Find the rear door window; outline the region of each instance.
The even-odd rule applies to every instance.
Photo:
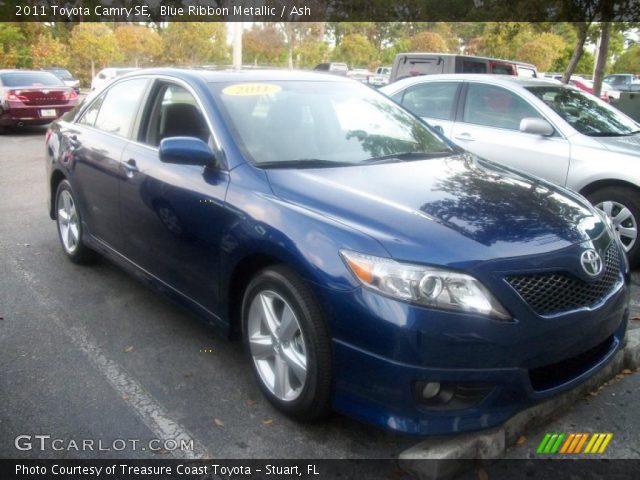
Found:
[[[462,73],[487,73],[487,65],[485,62],[469,60],[464,60],[462,63]]]
[[[94,126],[99,129],[112,134],[124,137],[129,137],[131,129],[148,82],[147,78],[138,78],[124,81],[112,86],[106,93],[95,122]]]
[[[491,73],[495,74],[508,75],[514,75],[515,73],[513,65],[509,64],[492,62],[491,65]]]
[[[457,82],[426,82],[421,84],[410,87],[406,90],[402,101],[402,105],[416,115],[423,117],[427,117],[445,120],[452,120],[452,109],[454,104],[459,83]]]

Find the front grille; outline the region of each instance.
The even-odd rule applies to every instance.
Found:
[[[554,364],[551,364],[536,368],[529,371],[529,377],[534,390],[541,391],[556,387],[565,383],[585,372],[599,362],[609,351],[612,345],[613,337],[609,337],[605,341],[586,351],[576,356]]]
[[[618,281],[620,273],[620,257],[619,250],[616,244],[612,242],[605,254],[605,267],[604,272],[598,280],[591,282],[585,281],[565,272],[540,273],[528,275],[517,275],[505,277],[507,281],[520,295],[539,316],[551,315],[583,307],[590,307],[596,304],[605,296],[612,291]]]

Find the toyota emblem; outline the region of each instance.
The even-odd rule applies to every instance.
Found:
[[[581,256],[581,264],[583,269],[588,275],[593,277],[598,276],[602,272],[603,268],[603,263],[602,259],[600,255],[596,250],[592,249],[588,249],[583,252]]]

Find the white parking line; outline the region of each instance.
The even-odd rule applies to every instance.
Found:
[[[179,458],[195,459],[212,458],[205,448],[186,428],[170,417],[166,409],[156,400],[121,366],[115,361],[109,358],[81,327],[72,327],[65,324],[56,312],[63,310],[61,304],[54,298],[46,294],[46,290],[35,277],[32,273],[23,268],[15,258],[8,259],[16,271],[21,274],[36,300],[52,321],[68,337],[72,344],[85,354],[91,363],[95,367],[118,394],[140,418],[163,445],[166,440],[175,440],[178,446],[183,442],[193,442],[193,450],[175,450],[170,453]]]

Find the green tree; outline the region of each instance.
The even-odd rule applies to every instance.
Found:
[[[514,57],[518,60],[534,64],[539,71],[549,71],[555,60],[562,55],[566,47],[564,40],[560,36],[550,33],[543,33],[535,38],[521,45]]]
[[[410,51],[410,42],[408,38],[400,38],[394,43],[390,46],[383,49],[379,57],[382,65],[391,65],[394,59],[397,54]]]
[[[95,23],[83,22],[75,26],[72,31],[69,42],[70,54],[77,72],[78,77],[84,84],[88,84],[95,75],[96,69],[105,67],[121,60],[121,54],[114,33],[110,27],[101,23]]]
[[[226,31],[224,23],[218,22],[172,22],[161,33],[163,49],[163,59],[166,63],[174,65],[201,65],[209,62],[220,63],[227,61],[229,57],[229,49],[226,43]]]
[[[592,75],[593,71],[595,58],[592,53],[585,51],[581,56],[573,71],[574,74],[588,75]],[[574,46],[569,46],[565,48],[560,57],[555,60],[549,69],[549,71],[556,72],[565,72],[574,52]]]
[[[320,63],[327,61],[329,57],[329,48],[328,44],[322,41],[306,41],[299,45],[294,51],[294,55],[296,59],[296,63],[299,68],[310,68]]]
[[[346,62],[351,67],[360,67],[367,66],[375,59],[377,54],[375,48],[363,34],[348,34],[343,38],[341,43],[334,50],[332,56],[334,60]]]
[[[157,32],[151,28],[139,25],[124,24],[116,28],[115,32],[115,37],[123,57],[124,62],[135,67],[143,66],[147,66],[154,63],[157,59],[162,51],[162,40]]]
[[[16,23],[0,22],[0,67],[7,68],[13,68],[25,66],[30,62],[30,57],[25,37],[23,33]]]
[[[67,67],[69,60],[69,53],[66,45],[60,41],[56,39],[49,33],[43,33],[35,39],[30,48],[33,68],[58,67]]]
[[[620,55],[614,63],[612,71],[615,73],[625,73],[640,74],[640,47],[637,45],[633,45]]]
[[[437,33],[425,31],[426,32],[420,32],[409,39],[409,48],[411,51],[430,52],[448,52],[449,48],[442,36]]]
[[[255,24],[251,30],[243,33],[243,55],[246,61],[249,61],[255,64],[263,63],[270,64],[276,64],[280,63],[286,51],[286,47],[283,33],[272,23],[267,23],[260,25]]]

